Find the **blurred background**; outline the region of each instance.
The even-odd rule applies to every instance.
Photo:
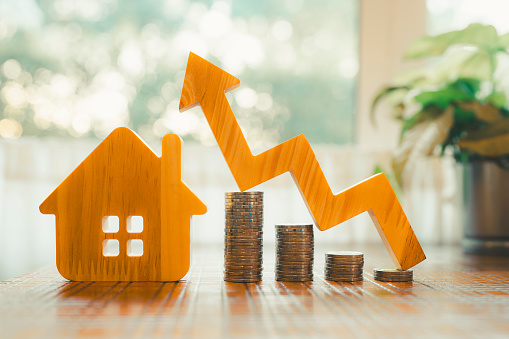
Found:
[[[95,147],[114,127],[125,126],[135,130],[159,155],[161,138],[168,133],[176,133],[183,138],[183,180],[209,208],[206,215],[193,217],[192,228],[193,245],[222,244],[224,223],[224,192],[238,189],[200,108],[179,114],[178,105],[188,55],[191,50],[241,79],[241,86],[227,95],[234,112],[255,154],[302,133],[310,140],[333,192],[338,192],[372,175],[376,167],[388,167],[392,150],[399,136],[399,126],[388,115],[380,114],[375,127],[369,116],[371,101],[380,87],[408,65],[402,63],[403,52],[414,38],[463,28],[472,22],[491,24],[501,33],[509,31],[506,15],[509,5],[504,0],[384,0],[314,0],[255,1],[127,0],[0,0],[0,281],[55,261],[55,217],[40,215],[38,205]],[[423,244],[454,244],[461,238],[454,206],[455,189],[451,159],[426,159],[413,175],[401,200],[416,234]],[[274,246],[273,225],[277,223],[313,223],[289,173],[254,188],[265,192],[265,245]],[[362,215],[326,232],[316,232],[316,242],[343,248],[359,248],[365,243],[381,241],[369,217]]]

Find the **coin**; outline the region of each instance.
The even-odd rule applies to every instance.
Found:
[[[392,268],[374,268],[374,279],[385,282],[408,282],[413,280],[413,271],[410,269],[405,271]]]
[[[326,263],[326,265],[325,266],[333,269],[336,268],[340,269],[343,268],[355,268],[362,269],[364,265],[362,264],[364,263],[358,264],[347,264],[349,263],[338,264]]]
[[[224,280],[234,282],[256,282],[261,280],[263,265],[263,192],[225,192],[225,217],[224,260]]]
[[[287,281],[300,282],[313,280],[314,242],[313,225],[280,224],[275,226],[276,246],[276,259],[275,272],[276,280],[281,281]]]
[[[362,281],[364,277],[360,276],[358,277],[326,277],[325,279],[327,280],[339,282],[349,282]]]
[[[263,192],[261,191],[244,191],[240,192],[225,192],[225,196],[236,196],[259,195],[263,195]]]
[[[326,256],[331,256],[336,257],[334,256],[347,257],[363,257],[363,253],[362,252],[352,251],[330,251],[326,253]]]

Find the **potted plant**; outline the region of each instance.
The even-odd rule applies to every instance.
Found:
[[[507,88],[509,77],[509,34],[499,35],[494,27],[489,25],[472,24],[464,29],[438,35],[419,38],[410,45],[404,59],[429,59],[424,67],[397,76],[391,84],[381,90],[372,103],[372,118],[378,104],[382,99],[391,106],[395,118],[401,121],[402,127],[399,143],[393,155],[392,166],[396,179],[401,183],[402,175],[410,171],[419,157],[438,153],[443,155],[446,149],[451,148],[457,165],[459,195],[462,203],[462,222],[464,229],[464,248],[467,252],[486,253],[509,253],[509,220],[504,209],[509,209],[509,111],[507,107]]]

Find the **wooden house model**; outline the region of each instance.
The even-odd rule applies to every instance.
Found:
[[[190,262],[190,220],[192,215],[206,213],[206,207],[181,180],[181,138],[174,134],[168,134],[163,138],[161,158],[157,156],[135,133],[126,128],[117,128],[52,192],[40,206],[40,211],[45,214],[54,214],[56,218],[57,268],[64,278],[79,281],[177,281],[186,275]]]

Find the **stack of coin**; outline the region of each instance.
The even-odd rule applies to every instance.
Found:
[[[399,270],[395,268],[374,268],[374,279],[379,281],[388,282],[408,282],[413,280],[413,272],[411,269],[407,270]]]
[[[263,241],[263,192],[227,192],[225,195],[225,245],[224,249],[225,263],[225,271],[224,280],[231,282],[255,282],[260,281],[262,276]]]
[[[281,281],[293,281],[297,282],[313,280],[314,243],[313,224],[307,225],[275,225],[276,235],[276,263],[275,272],[276,280]]]
[[[325,279],[328,280],[345,282],[362,281],[363,279],[363,266],[364,262],[363,253],[351,251],[334,251],[330,252],[327,252],[325,256],[326,261],[325,272]]]

